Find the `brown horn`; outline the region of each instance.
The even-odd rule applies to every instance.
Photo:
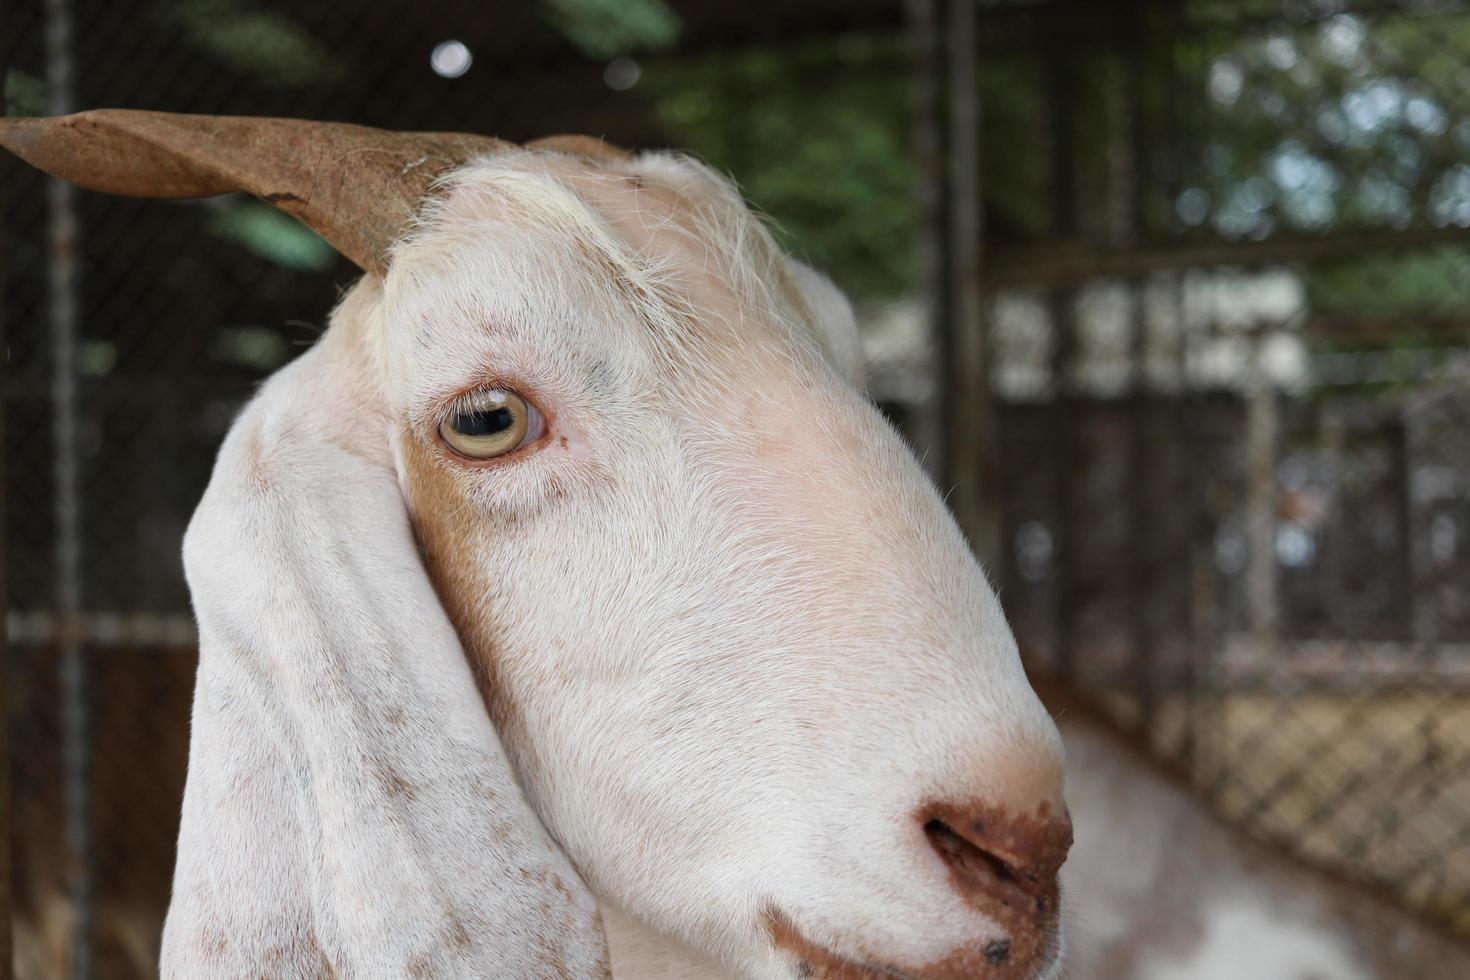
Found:
[[[285,119],[196,115],[124,110],[93,110],[60,118],[0,118],[0,145],[43,171],[97,191],[148,198],[196,198],[244,190],[301,220],[362,269],[380,277],[386,272],[388,247],[405,232],[434,179],[473,157],[493,153],[511,145],[497,139],[469,134],[396,132],[348,124]]]

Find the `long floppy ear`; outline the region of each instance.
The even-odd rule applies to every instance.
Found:
[[[270,380],[233,426],[185,539],[185,564],[199,626],[201,650],[178,861],[163,946],[165,977],[350,976],[608,977],[605,939],[592,897],[524,800],[475,688],[464,653],[420,563],[388,448],[386,415],[376,393],[361,334],[376,311],[377,283],[365,279],[349,296],[320,344]]]
[[[512,145],[490,137],[458,133],[396,132],[355,125],[290,119],[194,115],[128,110],[96,110],[49,118],[0,118],[0,145],[45,172],[97,191],[148,198],[197,198],[244,190],[303,221],[360,268],[381,277],[385,270],[389,246],[404,233],[435,178],[474,157],[493,153]],[[535,148],[595,157],[618,156],[622,152],[595,138],[558,135],[529,144]]]

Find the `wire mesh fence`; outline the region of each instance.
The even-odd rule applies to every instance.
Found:
[[[1470,226],[1470,5],[1450,1],[986,2],[977,4],[984,306],[1002,537],[992,572],[1031,667],[1063,675],[1148,736],[1228,818],[1315,861],[1390,890],[1409,906],[1470,935]],[[245,197],[167,204],[54,192],[39,174],[1,158],[8,705],[17,968],[22,975],[150,975],[167,892],[183,774],[194,638],[178,555],[180,537],[228,423],[261,379],[313,342],[350,269],[317,238]],[[19,0],[3,38],[7,112],[27,115],[95,105],[337,119],[403,129],[473,130],[520,139],[561,131],[599,133],[625,145],[686,147],[733,172],[786,239],[857,297],[872,365],[870,393],[921,438],[936,395],[923,311],[934,300],[914,261],[929,232],[916,186],[933,179],[919,150],[911,3],[719,4],[561,0],[525,5],[375,3],[347,18],[336,4],[234,0]]]

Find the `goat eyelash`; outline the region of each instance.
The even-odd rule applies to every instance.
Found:
[[[463,393],[457,396],[449,403],[440,420],[445,421],[457,415],[479,411],[494,407],[492,396],[502,393],[509,393],[521,398],[528,406],[532,404],[531,400],[513,389],[505,386],[495,385],[486,385]]]
[[[548,418],[535,401],[512,386],[496,383],[487,383],[460,394],[451,400],[437,416],[434,425],[435,440],[460,463],[482,467],[496,464],[519,455],[543,442],[550,428]],[[462,447],[454,445],[443,429],[459,417],[488,412],[504,407],[507,395],[512,396],[525,409],[525,431],[519,443],[513,448],[495,455],[477,456]]]

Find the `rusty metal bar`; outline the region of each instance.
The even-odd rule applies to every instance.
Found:
[[[1332,233],[1305,239],[1276,238],[1257,241],[1207,241],[1173,244],[1163,247],[1114,250],[1096,248],[1071,236],[1063,236],[1053,243],[991,253],[982,276],[990,288],[1026,286],[1055,287],[1074,285],[1093,279],[1139,277],[1161,271],[1213,266],[1249,267],[1353,257],[1375,251],[1470,244],[1470,233],[1463,228],[1424,228]]]
[[[13,841],[13,768],[11,739],[11,654],[8,642],[0,652],[0,758],[0,831],[7,842]],[[13,963],[14,871],[11,846],[6,846],[0,856],[0,910],[5,918],[0,924],[0,962],[8,970]],[[0,350],[8,349],[6,290],[9,274],[7,251],[9,244],[6,216],[7,188],[0,181]],[[11,484],[8,478],[8,454],[0,451],[0,487],[6,488],[0,494],[0,527],[7,527],[6,514],[10,505]],[[0,562],[0,614],[9,617],[9,561]],[[5,435],[10,403],[0,391],[0,446],[7,445]],[[0,116],[6,115],[6,107],[0,101]],[[0,51],[0,64],[7,60]]]
[[[1064,284],[1048,293],[1047,301],[1054,344],[1051,367],[1053,393],[1054,486],[1053,571],[1055,586],[1054,620],[1056,637],[1053,667],[1058,675],[1071,681],[1081,594],[1077,584],[1083,574],[1077,484],[1084,470],[1078,431],[1076,376],[1078,345],[1075,291]],[[1048,113],[1051,143],[1051,170],[1054,234],[1065,239],[1077,235],[1080,225],[1080,204],[1077,184],[1074,105],[1077,92],[1077,68],[1067,51],[1048,51]]]
[[[916,141],[920,187],[919,207],[924,228],[919,246],[920,280],[929,299],[931,366],[936,399],[927,433],[931,467],[979,558],[993,566],[999,564],[1001,546],[998,451],[986,356],[980,293],[981,206],[980,195],[980,102],[976,71],[976,15],[973,3],[962,0],[914,0],[909,5],[909,22],[915,59]]]
[[[999,565],[1001,544],[998,442],[991,393],[980,290],[981,241],[983,235],[980,160],[981,106],[976,71],[977,44],[974,0],[946,0],[947,136],[947,263],[944,287],[950,314],[942,335],[943,388],[941,392],[945,439],[945,485],[952,490],[952,505],[977,555],[989,566]]]
[[[915,442],[929,475],[939,483],[945,470],[939,392],[943,385],[938,355],[940,326],[947,316],[943,293],[945,195],[943,173],[944,143],[942,57],[943,42],[939,26],[939,0],[906,0],[906,13],[912,72],[913,126],[912,136],[915,161],[914,194],[918,225],[914,249],[917,285],[930,340],[925,375],[931,393],[916,413]]]

